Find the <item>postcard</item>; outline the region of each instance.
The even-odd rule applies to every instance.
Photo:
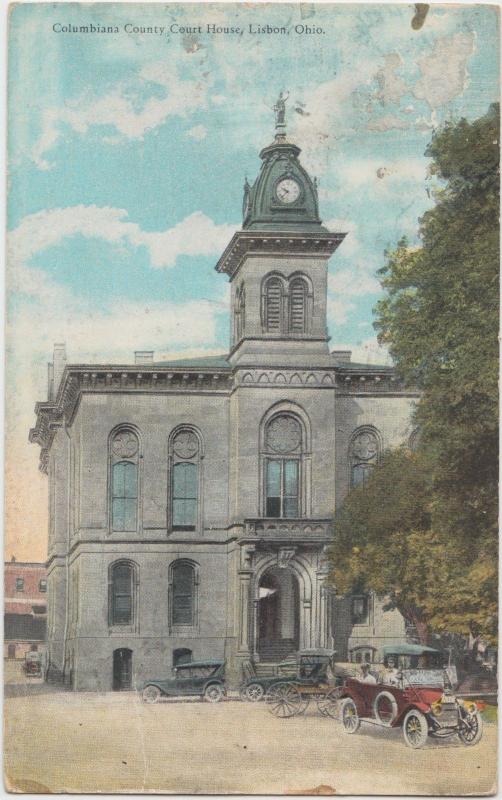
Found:
[[[4,657],[4,782],[7,791],[21,793],[488,795],[496,791],[497,725],[497,431],[499,208],[499,19],[496,5],[259,3],[97,3],[13,3],[9,15],[6,503]]]

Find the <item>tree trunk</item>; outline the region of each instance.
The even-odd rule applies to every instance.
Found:
[[[429,638],[428,633],[428,623],[421,613],[415,609],[407,607],[403,609],[399,609],[405,620],[415,627],[419,640],[420,644],[427,646]]]

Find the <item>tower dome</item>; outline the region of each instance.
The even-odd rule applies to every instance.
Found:
[[[319,217],[317,187],[299,161],[300,148],[286,139],[285,105],[287,98],[281,93],[274,109],[276,117],[276,131],[274,141],[260,152],[262,163],[260,172],[252,187],[245,181],[243,205],[243,230],[279,231],[285,231],[292,229],[310,231],[325,231]]]

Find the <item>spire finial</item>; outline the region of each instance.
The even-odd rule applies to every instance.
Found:
[[[286,116],[286,102],[290,96],[288,91],[285,96],[283,91],[281,91],[278,99],[273,108],[275,115],[275,121],[276,139],[285,139],[286,133],[286,124],[285,120]]]

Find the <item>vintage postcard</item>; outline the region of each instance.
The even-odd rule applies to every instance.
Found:
[[[111,3],[14,3],[9,12],[6,505],[4,659],[4,786],[15,793],[112,793],[488,795],[496,791],[497,719],[497,492],[499,189],[499,19],[496,5],[257,3]]]

